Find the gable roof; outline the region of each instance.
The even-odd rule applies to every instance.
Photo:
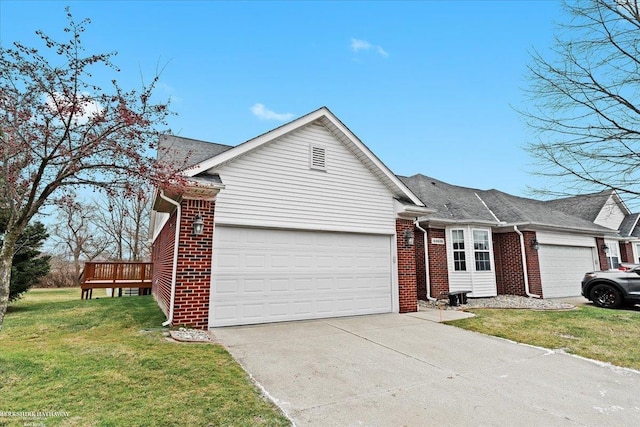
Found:
[[[587,231],[599,234],[610,234],[614,231],[556,209],[547,202],[515,196],[496,190],[481,190],[453,185],[419,174],[411,177],[400,177],[408,187],[432,208],[438,211],[429,217],[429,221],[476,224],[487,224],[501,227],[517,225],[524,225],[582,231]]]
[[[381,160],[326,107],[321,108],[245,142],[237,146],[225,149],[187,168],[184,172],[187,177],[192,177],[230,162],[274,140],[297,130],[312,123],[317,122],[324,126],[341,142],[382,182],[400,199],[410,201],[414,204],[421,207],[425,206],[421,200],[407,188],[405,184],[394,175]]]
[[[500,222],[477,195],[480,190],[452,185],[421,174],[419,174],[409,177],[399,177],[418,197],[436,212],[430,215],[430,219],[437,219],[443,221],[472,221],[476,222],[496,224]]]
[[[546,203],[554,209],[559,210],[573,216],[581,218],[592,222],[596,220],[609,198],[613,196],[616,202],[627,216],[630,212],[620,198],[615,190],[606,190],[601,192],[583,195],[574,196],[558,199],[546,201]]]
[[[481,192],[480,196],[491,209],[498,218],[509,225],[533,225],[537,226],[589,231],[611,234],[612,230],[601,226],[582,218],[574,216],[562,211],[555,209],[546,202],[533,199],[525,198],[511,195],[494,189]]]
[[[638,220],[640,217],[640,213],[634,213],[626,216],[622,222],[619,227],[619,232],[622,237],[629,237],[633,236],[636,237],[640,236],[638,228]]]
[[[179,169],[185,169],[198,164],[210,158],[218,155],[232,148],[232,146],[214,143],[172,135],[162,135],[159,140],[157,157],[159,161],[175,164]]]

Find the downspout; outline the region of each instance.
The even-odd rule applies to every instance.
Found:
[[[165,196],[163,190],[160,191],[160,197],[164,200],[177,207],[175,236],[174,241],[174,247],[172,271],[171,290],[170,299],[169,314],[167,320],[161,324],[163,327],[171,324],[173,320],[177,272],[177,263],[179,244],[179,238],[181,219],[181,207],[179,203]]]
[[[524,275],[525,292],[528,297],[542,298],[541,296],[536,294],[531,294],[529,286],[528,273],[525,250],[525,245],[523,233],[520,231],[516,225],[514,225],[514,231],[519,235],[521,250],[523,271]]]
[[[426,279],[427,301],[436,301],[436,298],[431,297],[430,282],[430,277],[428,265],[428,248],[427,235],[427,231],[420,226],[417,218],[414,223],[415,227],[423,232],[424,247],[425,273]]]

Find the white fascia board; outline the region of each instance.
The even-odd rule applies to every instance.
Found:
[[[572,232],[580,234],[586,234],[596,236],[613,236],[617,235],[617,230],[597,230],[578,227],[571,227],[552,225],[540,223],[528,222],[521,222],[519,223],[509,223],[501,224],[499,228],[507,227],[511,228],[515,226],[541,230],[561,231],[566,232]]]

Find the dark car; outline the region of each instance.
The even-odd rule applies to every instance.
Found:
[[[613,270],[599,271],[586,273],[582,282],[582,295],[593,302],[597,307],[612,308],[618,308],[625,304],[631,305],[640,303],[640,266],[635,266],[625,271],[621,270]]]

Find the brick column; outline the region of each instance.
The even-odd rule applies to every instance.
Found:
[[[441,295],[449,292],[448,265],[446,247],[446,234],[444,229],[436,229],[428,228],[428,240],[427,244],[429,259],[429,273],[431,289],[431,296],[436,299]],[[433,241],[440,242],[434,245]]]
[[[597,249],[599,260],[600,269],[603,270],[608,270],[609,268],[607,257],[607,256],[602,247],[603,247],[604,243],[604,238],[598,238],[597,236],[596,241]]]
[[[637,263],[634,259],[632,245],[630,242],[619,242],[620,253],[621,257],[621,262],[633,263]]]
[[[196,328],[206,329],[208,325],[212,264],[215,202],[206,200],[194,200],[188,199],[181,202],[182,215],[180,227],[175,298],[173,322],[174,325],[185,325]],[[193,221],[198,214],[203,218],[204,228],[202,235],[193,235]]]
[[[399,309],[400,313],[417,312],[417,303],[416,262],[415,251],[414,246],[407,246],[404,235],[405,231],[408,230],[416,235],[412,220],[396,219],[397,253],[398,282],[399,290]]]

